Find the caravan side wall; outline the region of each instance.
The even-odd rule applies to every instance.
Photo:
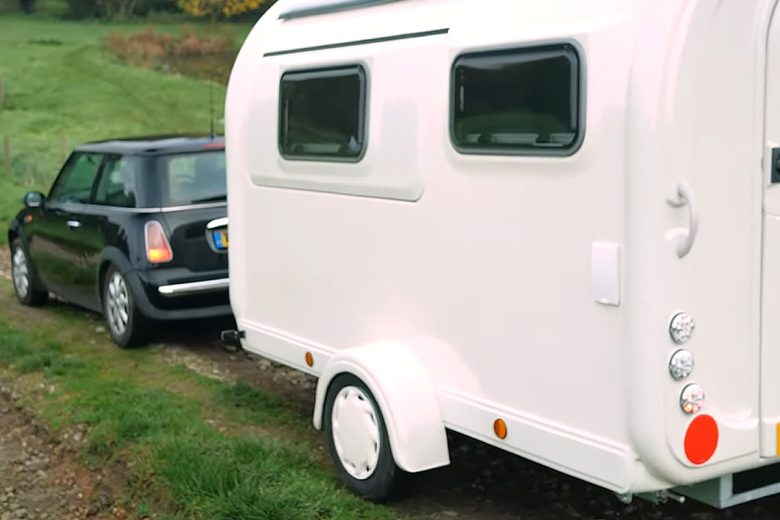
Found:
[[[766,32],[773,2],[675,2],[557,0],[549,2],[438,0],[404,2],[286,21],[277,19],[282,0],[256,25],[240,53],[231,77],[226,108],[230,231],[231,300],[240,329],[246,331],[245,348],[317,375],[337,351],[389,340],[412,350],[429,371],[446,426],[618,492],[643,491],[696,481],[759,464],[757,419],[761,157],[763,54],[758,31]],[[563,43],[577,47],[584,75],[585,133],[581,147],[571,156],[466,155],[456,150],[449,137],[451,74],[454,60],[463,53]],[[286,72],[361,65],[367,77],[367,148],[361,160],[351,163],[282,159],[278,147],[280,77]],[[696,357],[695,379],[707,390],[706,412],[717,419],[722,439],[711,462],[694,468],[683,453],[683,439],[689,419],[676,402],[683,384],[670,379],[666,362],[675,348],[668,336],[668,320],[678,310],[689,310],[698,324],[690,346]],[[692,184],[700,213],[701,232],[689,256],[676,256],[674,228],[686,228],[686,213],[665,203],[682,177]],[[497,416],[507,421],[509,436],[497,440],[491,426]],[[601,304],[605,281],[620,285],[616,300]],[[313,368],[303,361],[306,351],[314,354]],[[380,38],[372,44],[342,44]],[[432,34],[404,39],[387,36]]]

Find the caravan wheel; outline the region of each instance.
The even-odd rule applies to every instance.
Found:
[[[324,413],[325,430],[331,455],[346,485],[357,495],[373,501],[383,501],[390,497],[395,490],[403,473],[394,462],[383,416],[370,390],[355,376],[344,374],[335,378],[331,384],[326,399]]]

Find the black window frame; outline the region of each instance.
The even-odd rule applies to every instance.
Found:
[[[570,157],[579,151],[585,139],[586,127],[586,84],[585,63],[581,49],[574,41],[561,41],[534,45],[487,50],[463,52],[455,57],[452,64],[450,75],[449,134],[451,144],[458,153],[465,155],[552,157]],[[569,146],[560,148],[532,147],[493,146],[489,147],[463,145],[456,139],[455,124],[456,106],[458,102],[458,84],[456,80],[457,69],[462,60],[475,58],[503,56],[512,57],[520,55],[535,56],[556,54],[565,56],[572,60],[576,66],[577,108],[575,112],[577,119],[577,131],[574,139]]]
[[[285,71],[281,76],[279,82],[278,107],[277,146],[280,156],[286,160],[298,161],[319,162],[359,163],[365,155],[368,145],[368,75],[365,68],[362,64],[347,64],[333,67],[305,69],[296,69]],[[361,148],[359,153],[355,156],[347,156],[308,154],[292,154],[285,152],[283,144],[283,133],[287,119],[284,106],[286,101],[283,95],[285,77],[294,76],[308,76],[314,79],[319,79],[331,77],[343,77],[345,71],[354,71],[360,82],[360,94],[358,100],[358,131]]]
[[[74,204],[87,205],[93,204],[94,197],[98,182],[101,177],[106,158],[106,153],[84,150],[76,150],[70,154],[60,170],[47,195],[47,204],[52,205]],[[64,178],[67,171],[78,158],[85,155],[92,155],[100,158],[95,176],[92,181],[89,197],[87,201],[59,201],[54,199],[66,179]]]
[[[98,176],[95,181],[90,199],[90,204],[103,207],[130,210],[139,208],[139,199],[141,191],[140,186],[141,169],[140,166],[140,156],[130,154],[112,153],[106,153],[103,158]],[[133,161],[137,165],[134,165],[135,170],[133,179],[134,183],[133,202],[133,206],[122,206],[99,201],[98,194],[106,176],[111,173],[107,167],[113,162],[123,160]]]

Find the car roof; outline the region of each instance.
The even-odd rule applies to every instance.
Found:
[[[161,136],[149,136],[121,138],[84,143],[75,147],[75,151],[124,154],[129,155],[161,155],[173,153],[200,151],[210,149],[224,149],[224,136],[220,135],[211,136],[207,135],[163,135]]]

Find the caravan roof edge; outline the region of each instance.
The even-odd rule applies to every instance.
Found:
[[[279,19],[286,20],[318,15],[347,10],[373,6],[383,4],[401,1],[403,0],[316,0],[302,5],[296,6],[284,11],[279,14]]]

